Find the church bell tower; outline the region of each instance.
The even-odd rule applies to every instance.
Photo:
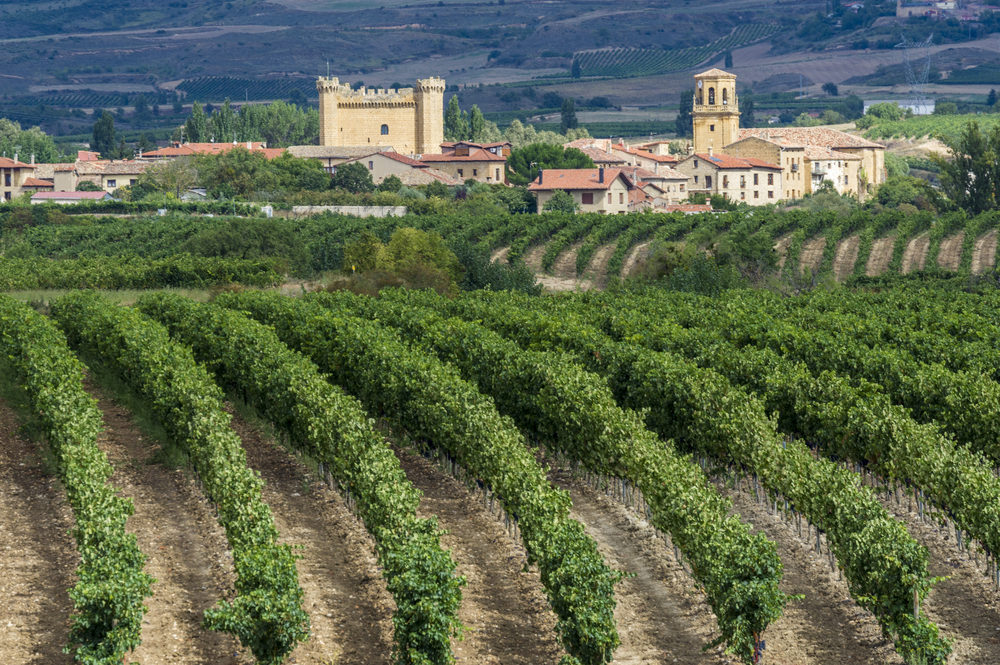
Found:
[[[695,93],[692,114],[695,153],[721,152],[724,147],[738,140],[739,128],[739,111],[735,85],[736,75],[715,68],[695,75]]]

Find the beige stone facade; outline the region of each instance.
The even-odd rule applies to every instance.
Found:
[[[781,198],[782,186],[782,170],[779,166],[752,158],[742,158],[719,154],[696,153],[681,161],[675,169],[689,177],[688,193],[702,193],[707,196],[722,195],[732,201],[745,203],[749,205],[764,205],[776,203]]]
[[[536,195],[538,213],[544,212],[544,206],[557,191],[561,190],[570,194],[578,205],[580,212],[593,212],[605,214],[617,214],[630,212],[630,193],[636,189],[632,181],[619,169],[554,169],[541,171],[538,178],[529,185],[529,190]]]
[[[737,140],[739,129],[739,111],[735,85],[736,75],[717,69],[712,69],[695,76],[695,94],[692,112],[694,152],[705,153],[709,151],[722,152],[722,148]]]
[[[435,77],[417,80],[415,88],[391,89],[354,89],[334,78],[318,78],[320,129],[320,146],[358,146],[391,147],[403,154],[415,154],[436,152],[444,139],[443,125],[445,80]]]
[[[26,181],[34,176],[35,166],[18,161],[16,154],[14,159],[0,157],[0,201],[9,201],[18,197],[23,193],[23,186]]]

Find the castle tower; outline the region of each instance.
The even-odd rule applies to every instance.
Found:
[[[696,87],[692,115],[695,153],[706,153],[714,150],[718,152],[725,146],[737,141],[739,132],[739,111],[735,85],[736,75],[714,68],[695,76]]]
[[[319,135],[319,146],[333,146],[338,145],[338,90],[340,86],[338,78],[321,78],[317,79],[317,88],[319,95],[319,118],[320,122]]]
[[[440,152],[442,144],[444,140],[443,123],[444,112],[443,99],[445,88],[445,82],[442,78],[433,77],[417,80],[414,92],[414,98],[416,105],[416,147],[415,152],[419,154]]]

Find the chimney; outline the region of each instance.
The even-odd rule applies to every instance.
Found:
[[[600,167],[599,170],[599,183],[604,183],[605,177],[605,171],[604,167]]]
[[[246,149],[248,150],[252,150],[252,143],[251,141],[247,141],[246,144]]]
[[[13,160],[14,162],[18,162],[19,153],[15,151],[13,156]]]
[[[714,147],[710,146],[708,148],[708,153],[709,157],[712,157],[713,155],[713,148]]]
[[[543,170],[539,170],[538,177],[538,183],[540,186],[543,182]]]
[[[33,153],[31,153],[30,158],[30,164],[34,165],[35,163],[36,155]]]

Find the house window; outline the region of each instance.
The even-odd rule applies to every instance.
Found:
[[[759,184],[759,174],[755,173],[753,175],[753,183],[755,186]]]
[[[7,191],[5,193],[4,191],[4,196],[5,200],[11,200],[11,192]]]
[[[129,186],[133,186],[137,183],[137,179],[130,179],[129,184],[131,185]]]
[[[698,175],[694,175],[693,178],[695,183],[698,183],[699,176]]]
[[[694,160],[694,168],[698,169],[698,160]],[[697,179],[697,176],[694,177]]]
[[[768,185],[773,185],[774,183],[774,174],[769,172],[768,177]]]
[[[685,190],[685,184],[680,184],[679,186],[679,190],[680,192],[684,192]]]
[[[474,168],[473,171],[473,177],[476,177],[478,174],[478,169]]]
[[[715,131],[715,126],[716,125],[712,124],[710,126],[710,131],[713,132]]]
[[[500,180],[500,169],[498,168],[496,169],[495,170],[495,179],[498,183]]]
[[[384,136],[389,134],[389,128],[387,124],[383,124],[382,123],[380,133]]]
[[[745,200],[745,193],[746,192],[742,191],[740,193],[740,198],[741,200]]]
[[[740,178],[740,187],[743,188],[746,186],[746,179],[745,175],[741,175]]]
[[[759,197],[759,191],[755,190],[754,193],[754,199],[758,199]]]
[[[729,184],[728,175],[724,175],[722,181],[722,187],[725,189],[729,187]]]
[[[624,203],[624,193],[619,193],[619,203],[622,204]]]
[[[373,161],[369,161],[368,164],[368,166],[369,170],[373,170]]]
[[[612,199],[612,193],[610,192],[608,192],[607,197],[607,203],[610,204],[613,202]]]
[[[107,184],[106,186],[110,188],[115,188],[117,187],[117,183],[116,179],[109,179],[107,180]]]
[[[457,172],[459,177],[463,177],[464,176],[463,169],[457,169]]]
[[[593,204],[593,192],[585,192],[581,194],[581,203],[587,205]]]
[[[706,188],[711,189],[712,187],[712,176],[706,174],[705,179],[705,184]]]
[[[770,199],[774,199],[773,190],[769,190],[768,193],[768,198]]]
[[[5,173],[4,178],[4,182],[5,186],[9,187],[12,186],[11,179],[11,174],[9,173]]]

